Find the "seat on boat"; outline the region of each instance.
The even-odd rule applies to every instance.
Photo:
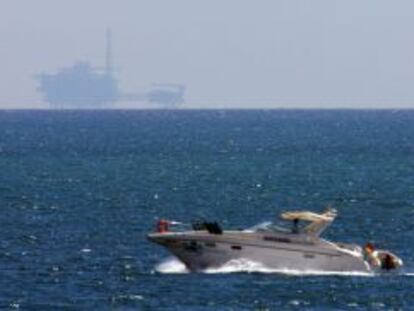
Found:
[[[212,234],[222,234],[223,231],[219,224],[216,222],[199,221],[192,224],[192,226],[193,230],[198,231],[206,230],[207,231]]]

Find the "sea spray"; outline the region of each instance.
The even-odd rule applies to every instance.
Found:
[[[180,274],[187,273],[189,272],[185,266],[181,261],[174,257],[168,257],[168,258],[164,260],[158,264],[154,267],[155,272],[166,274]]]

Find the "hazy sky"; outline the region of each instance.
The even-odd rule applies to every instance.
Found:
[[[36,90],[37,84],[33,76],[41,72],[53,72],[78,60],[88,60],[95,66],[103,66],[105,58],[105,29],[112,28],[115,64],[118,68],[117,77],[124,92],[146,90],[152,82],[177,82],[187,85],[185,108],[223,107],[227,108],[246,107],[258,108],[269,107],[369,107],[414,107],[414,0],[248,0],[147,0],[73,0],[67,1],[45,0],[28,1],[16,0],[0,0],[0,108],[48,107]]]

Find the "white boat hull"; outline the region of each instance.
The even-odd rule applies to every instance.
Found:
[[[347,272],[351,271],[360,272],[370,272],[371,268],[360,253],[340,248],[335,244],[320,239],[310,240],[305,236],[297,235],[293,239],[285,236],[238,232],[228,232],[218,235],[201,232],[190,231],[178,233],[155,233],[148,235],[149,239],[164,246],[185,264],[190,271],[199,271],[209,268],[217,268],[232,260],[245,259],[262,264],[268,268],[279,270],[283,269],[305,271],[314,271]]]

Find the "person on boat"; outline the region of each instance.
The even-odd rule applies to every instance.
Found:
[[[298,234],[299,232],[299,220],[300,219],[297,218],[293,219],[293,224],[292,233]]]
[[[375,249],[374,245],[373,244],[368,242],[364,247],[365,255],[365,257],[369,264],[373,266],[374,267],[381,267],[382,264],[380,259],[379,258],[378,253]]]
[[[164,219],[160,219],[157,223],[157,232],[160,233],[165,233],[169,231],[169,226],[170,222],[169,221]]]
[[[381,268],[387,270],[391,270],[397,268],[398,266],[395,262],[392,256],[388,253],[387,252],[384,256],[383,260],[381,262]]]

